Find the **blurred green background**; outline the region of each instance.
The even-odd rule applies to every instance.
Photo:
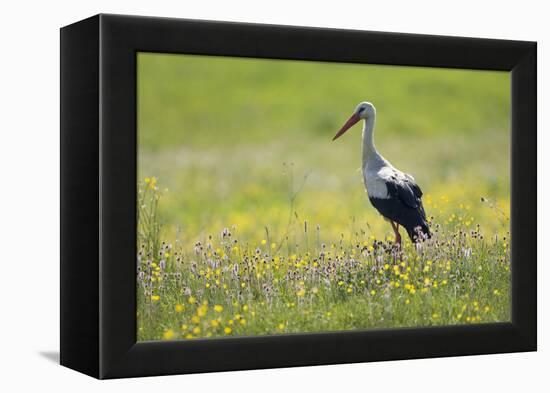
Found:
[[[158,207],[165,238],[191,242],[235,225],[239,238],[254,242],[265,237],[265,227],[269,228],[271,239],[276,242],[288,235],[291,241],[298,236],[305,220],[311,229],[320,226],[320,236],[328,241],[361,229],[379,238],[393,234],[391,228],[370,205],[361,180],[361,125],[356,126],[336,142],[330,140],[360,101],[371,101],[377,108],[375,140],[378,150],[396,167],[413,175],[424,191],[427,214],[443,225],[478,224],[487,232],[504,232],[508,231],[510,143],[510,74],[505,72],[365,65],[296,61],[140,53],[138,59],[138,178],[155,177],[163,195]]]

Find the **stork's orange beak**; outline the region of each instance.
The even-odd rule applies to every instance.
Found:
[[[342,135],[350,128],[357,123],[360,119],[358,115],[354,113],[347,121],[336,135],[334,136],[333,141],[340,137]]]

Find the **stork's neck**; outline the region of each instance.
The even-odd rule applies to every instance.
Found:
[[[382,159],[376,148],[374,144],[374,134],[375,116],[371,114],[364,122],[362,137],[363,144],[362,149],[362,157],[363,169],[365,169],[368,163],[373,160],[377,161]]]

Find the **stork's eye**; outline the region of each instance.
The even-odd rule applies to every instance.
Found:
[[[360,107],[358,111],[358,115],[359,114],[366,109],[364,108],[366,107]]]

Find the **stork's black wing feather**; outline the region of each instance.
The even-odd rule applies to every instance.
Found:
[[[388,198],[370,198],[371,203],[383,216],[405,227],[412,241],[417,241],[418,235],[416,231],[420,229],[426,237],[430,237],[430,233],[426,217],[421,198],[422,192],[419,186],[409,179],[400,182],[389,179],[386,183],[388,194]]]
[[[411,208],[416,209],[421,205],[422,192],[418,185],[413,182],[409,180],[406,180],[402,182],[392,181],[387,181],[386,184],[388,192],[391,197],[399,198],[402,202]]]
[[[421,189],[414,181],[407,179],[406,182],[412,190],[417,197],[420,198],[423,196],[423,193]]]
[[[426,216],[424,208],[422,202],[421,198],[423,195],[423,193],[421,189],[414,181],[407,179],[406,182],[416,196],[418,203],[418,209],[424,219],[426,219]]]

